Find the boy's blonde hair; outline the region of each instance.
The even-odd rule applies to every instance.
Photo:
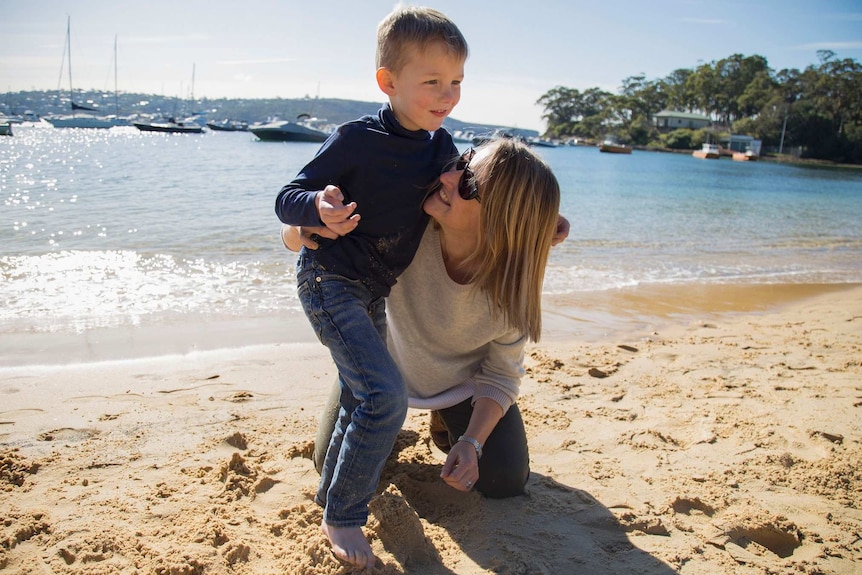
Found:
[[[482,146],[490,152],[472,168],[479,191],[481,210],[479,229],[480,242],[469,260],[477,271],[470,282],[489,297],[494,313],[501,313],[508,324],[518,329],[533,341],[538,341],[541,334],[541,298],[545,269],[557,224],[560,202],[560,190],[558,182],[549,166],[526,145],[514,139],[498,139]]]
[[[395,74],[399,73],[409,59],[409,48],[425,49],[432,42],[442,42],[452,54],[465,61],[468,55],[468,45],[457,26],[447,17],[439,11],[427,7],[405,6],[398,5],[378,26],[376,60],[377,68],[386,68]]]

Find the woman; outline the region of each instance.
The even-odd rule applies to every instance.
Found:
[[[563,219],[557,233],[560,190],[552,171],[529,147],[511,139],[496,140],[462,156],[451,170],[441,174],[438,187],[426,198],[423,208],[432,218],[415,258],[393,288],[387,302],[388,342],[393,356],[407,382],[410,407],[431,409],[431,439],[448,455],[441,476],[448,485],[463,492],[475,488],[485,496],[499,498],[522,494],[529,474],[529,458],[524,425],[516,402],[523,370],[524,346],[527,339],[538,341],[541,330],[541,288],[550,246],[566,236],[569,224]],[[342,387],[336,383],[323,415],[317,437],[314,456],[315,465],[320,471],[339,411]],[[285,244],[296,249],[299,240],[286,231]],[[306,237],[302,239],[310,248],[315,243]]]

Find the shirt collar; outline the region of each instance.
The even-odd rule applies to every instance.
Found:
[[[378,113],[379,120],[389,132],[400,136],[419,140],[424,139],[428,139],[432,136],[427,130],[421,129],[413,131],[405,129],[398,121],[389,103],[385,103]]]

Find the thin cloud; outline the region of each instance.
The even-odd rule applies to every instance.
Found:
[[[271,58],[267,59],[232,60],[222,61],[217,62],[218,65],[232,66],[241,65],[277,64],[297,61],[297,58]]]
[[[205,41],[209,39],[209,36],[204,34],[191,34],[187,35],[167,36],[139,37],[130,37],[123,40],[123,44],[144,44],[148,45],[157,44],[169,44]]]
[[[841,41],[836,41],[832,42],[823,42],[811,43],[798,46],[796,49],[801,50],[826,50],[845,49],[850,50],[862,48],[862,42],[858,41],[843,42]]]

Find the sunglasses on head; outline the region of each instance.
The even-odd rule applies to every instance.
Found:
[[[475,152],[475,148],[468,148],[460,157],[456,163],[455,167],[456,171],[462,171],[461,177],[458,184],[458,191],[461,198],[465,200],[475,199],[480,202],[478,186],[475,179],[475,175],[469,167],[469,163],[473,159]]]

